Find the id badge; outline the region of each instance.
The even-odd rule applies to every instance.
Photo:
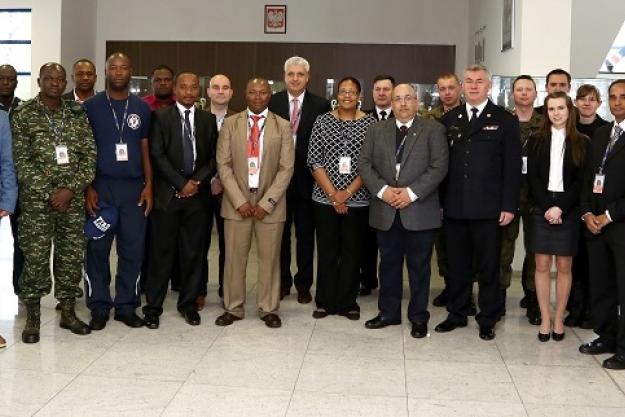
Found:
[[[605,175],[603,174],[596,174],[593,183],[593,193],[598,194],[602,194],[605,181]]]
[[[396,171],[395,176],[395,180],[398,180],[400,172],[401,166],[401,164],[400,163],[396,163],[396,167],[395,165]]]
[[[55,148],[56,160],[58,165],[62,165],[67,164],[71,161],[69,161],[68,149],[66,145],[56,145]]]
[[[351,157],[340,157],[339,162],[339,174],[351,174]]]
[[[522,159],[522,174],[527,174],[527,156],[523,156]]]
[[[250,188],[258,188],[259,184],[259,157],[248,157],[248,180]]]
[[[119,161],[128,161],[128,151],[127,144],[125,143],[117,143],[115,149],[116,160]]]

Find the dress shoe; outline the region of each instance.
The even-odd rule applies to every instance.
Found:
[[[525,297],[522,297],[519,303],[520,308],[526,309],[528,305],[527,296],[523,296]]]
[[[443,333],[452,331],[460,327],[466,327],[467,323],[466,322],[462,323],[455,322],[448,319],[447,319],[435,326],[435,331],[439,333]]]
[[[266,326],[270,328],[280,328],[282,324],[281,320],[278,315],[273,313],[269,313],[260,318],[262,319],[260,320],[264,321]]]
[[[297,299],[298,303],[303,304],[307,304],[311,302],[312,300],[310,289],[306,288],[302,288],[304,289],[299,289],[297,290],[298,294]]]
[[[139,328],[145,326],[144,322],[134,311],[129,313],[123,314],[115,314],[114,319],[123,323],[127,326],[133,328]]]
[[[591,318],[589,319],[582,319],[579,324],[579,328],[587,330],[593,329],[594,327],[594,323],[592,319]]]
[[[624,356],[620,354],[616,354],[611,357],[606,359],[602,364],[603,367],[607,369],[616,370],[624,370],[625,368],[625,356]]]
[[[188,312],[183,312],[182,314],[185,320],[189,325],[194,326],[200,325],[201,321],[201,317],[197,311],[186,311]]]
[[[362,296],[366,296],[371,295],[372,291],[372,289],[364,287],[361,287],[359,291],[359,295]]]
[[[534,311],[530,308],[529,307],[526,314],[529,324],[534,325],[539,325],[543,322],[540,316],[540,312]]]
[[[495,338],[495,332],[493,327],[491,326],[480,326],[479,331],[479,337],[483,340],[491,340]]]
[[[552,337],[554,341],[561,341],[565,338],[565,334],[564,332],[560,333],[553,331],[552,333]]]
[[[105,316],[93,315],[89,323],[89,328],[90,326],[91,330],[98,331],[103,330],[106,326],[109,319],[109,316]]]
[[[199,295],[196,299],[197,312],[198,311],[202,311],[205,306],[206,298],[207,297],[203,295]]]
[[[447,305],[448,299],[448,293],[446,288],[442,290],[442,291],[439,295],[434,298],[432,302],[433,306],[439,307],[443,307]]]
[[[321,319],[326,317],[330,314],[324,309],[317,309],[313,311],[312,316],[313,318],[317,319]]]
[[[158,329],[160,324],[160,320],[158,316],[153,314],[146,314],[144,318],[144,321],[147,328],[152,329]]]
[[[348,318],[349,320],[353,320],[355,321],[360,319],[360,311],[358,310],[347,310],[349,311],[344,311],[337,314],[339,315]]]
[[[226,312],[221,315],[215,320],[215,324],[219,326],[228,326],[232,324],[235,321],[241,320],[243,318],[234,315],[228,312]]]
[[[224,295],[223,285],[222,287],[221,285],[218,289],[218,296],[223,299]]]
[[[608,353],[615,353],[615,349],[616,347],[614,343],[609,343],[604,340],[598,338],[592,341],[583,344],[579,347],[579,351],[584,354],[594,355]]]
[[[392,320],[386,319],[380,315],[379,315],[365,322],[365,327],[368,329],[379,329],[392,325],[397,325],[401,324],[401,320]]]
[[[580,318],[576,315],[570,314],[565,318],[564,323],[567,327],[575,327],[579,326],[580,320]]]
[[[423,338],[427,336],[428,329],[427,328],[427,324],[425,323],[412,323],[411,333],[410,333],[412,337],[417,338]]]
[[[541,342],[546,342],[550,340],[551,334],[549,333],[541,333],[539,330],[538,335],[538,340]]]
[[[284,300],[283,299],[290,294],[290,288],[281,288],[280,293],[280,300]]]

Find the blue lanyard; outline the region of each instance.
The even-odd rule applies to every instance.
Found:
[[[125,104],[124,112],[121,125],[119,122],[118,118],[114,109],[112,103],[108,94],[106,91],[106,96],[112,113],[115,125],[119,133],[119,143],[123,143],[123,132],[125,123],[127,116],[129,97],[127,97]]]

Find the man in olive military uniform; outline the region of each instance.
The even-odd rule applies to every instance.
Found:
[[[529,220],[528,187],[526,177],[526,159],[530,138],[538,134],[544,118],[533,106],[537,96],[536,83],[530,75],[520,75],[513,81],[512,88],[515,108],[511,112],[519,119],[521,145],[522,149],[522,177],[520,193],[520,216],[523,222],[525,256],[522,273],[522,284],[524,292],[524,297],[521,301],[521,307],[527,308],[526,315],[530,324],[539,325],[541,321],[539,308],[537,302],[534,283],[535,263],[534,254],[528,251],[529,235]],[[502,228],[502,242],[500,274],[500,288],[502,292],[505,307],[505,290],[509,288],[512,271],[511,265],[513,260],[516,241],[519,233],[519,215],[509,225]]]
[[[85,240],[82,230],[85,219],[82,193],[95,176],[96,150],[93,135],[82,106],[72,101],[65,101],[61,97],[66,86],[66,71],[59,63],[47,63],[41,67],[38,80],[40,91],[36,97],[21,104],[15,112],[12,122],[15,164],[18,177],[21,212],[19,238],[25,259],[25,264],[21,279],[21,297],[27,308],[27,322],[21,338],[26,344],[39,342],[40,316],[40,299],[51,291],[50,262],[51,245],[54,241],[54,293],[60,304],[62,313],[60,326],[80,335],[91,333],[89,327],[75,316],[75,299],[83,294],[80,288]]]

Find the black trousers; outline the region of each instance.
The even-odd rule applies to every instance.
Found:
[[[500,311],[499,288],[499,279],[501,248],[501,230],[497,219],[477,220],[463,220],[444,218],[444,230],[447,243],[449,275],[448,279],[449,301],[447,305],[449,320],[459,323],[465,323],[467,319],[469,306],[466,301],[471,293],[473,279],[477,274],[479,289],[478,300],[479,312],[476,316],[476,320],[480,326],[494,326],[497,321]]]
[[[317,307],[325,309],[329,314],[336,314],[360,309],[356,301],[359,288],[359,270],[361,262],[363,234],[368,222],[368,207],[349,208],[346,215],[337,214],[332,206],[313,202],[313,210],[318,246],[317,282],[315,300]]]
[[[212,197],[210,203],[210,210],[208,215],[206,232],[207,234],[206,245],[202,261],[202,270],[201,274],[202,280],[200,291],[201,295],[206,296],[208,292],[207,286],[209,279],[208,252],[210,248],[212,237],[213,219],[214,217],[216,228],[217,226],[219,253],[218,257],[219,269],[218,276],[219,288],[223,289],[225,257],[224,221],[223,217],[221,217],[221,201],[222,195]]]
[[[177,305],[177,310],[183,313],[197,310],[195,301],[200,292],[202,261],[206,244],[207,207],[198,196],[183,199],[173,198],[166,210],[153,210],[150,225],[151,229],[150,256],[146,294],[146,305],[143,309],[144,313],[158,315],[162,314],[162,306],[167,293],[169,278],[174,267],[175,256],[178,252],[180,278],[180,290]]]
[[[362,288],[370,289],[374,289],[378,287],[378,278],[377,274],[378,262],[378,244],[376,234],[376,230],[368,225],[364,231],[363,253],[362,262],[360,269],[360,284]]]
[[[296,288],[309,289],[313,283],[313,263],[315,231],[315,223],[313,220],[312,200],[301,197],[296,190],[289,188],[287,192],[287,213],[282,238],[280,259],[281,277],[281,288],[289,288],[294,284]],[[297,272],[293,278],[291,272],[291,227],[293,223],[295,227]]]
[[[616,343],[616,353],[625,355],[625,318],[623,310],[625,306],[625,222],[621,221],[606,226],[599,235],[594,235],[587,238],[588,255],[590,270],[590,306],[592,310],[594,321],[594,331],[603,339],[612,343]],[[619,305],[621,313],[619,317]]]
[[[14,294],[19,295],[20,291],[20,285],[19,280],[23,270],[24,266],[24,256],[22,251],[19,245],[18,239],[19,219],[20,211],[19,200],[16,204],[15,212],[10,217],[10,222],[12,231],[13,239],[13,282]]]
[[[570,296],[568,301],[567,308],[571,315],[577,318],[587,318],[586,316],[589,311],[589,270],[588,251],[585,238],[584,233],[580,233],[580,240],[578,246],[578,251],[577,255],[573,257],[572,268],[572,284]]]
[[[404,259],[407,264],[410,289],[410,299],[408,307],[408,319],[414,323],[427,323],[430,315],[427,309],[430,284],[432,251],[436,229],[417,231],[406,230],[403,226],[398,212],[391,228],[387,231],[377,230],[377,236],[381,257],[379,270],[380,286],[378,305],[381,315],[387,320],[401,320],[401,303],[403,291],[403,273]]]

